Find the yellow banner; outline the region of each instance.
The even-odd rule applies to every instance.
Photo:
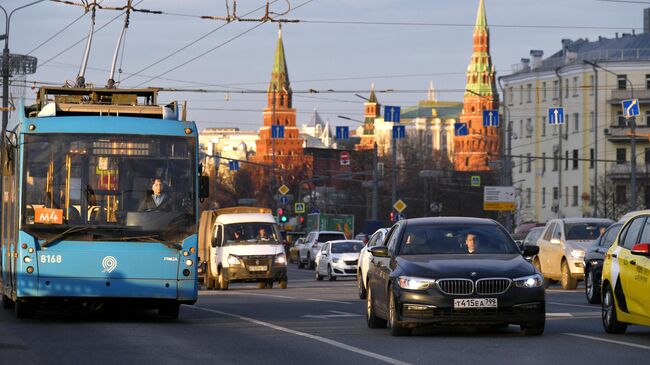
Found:
[[[515,203],[513,202],[484,202],[483,207],[484,210],[489,211],[511,211],[515,210]]]

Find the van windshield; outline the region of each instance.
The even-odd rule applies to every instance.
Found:
[[[226,245],[255,243],[274,244],[280,244],[280,231],[274,223],[262,222],[246,222],[244,223],[236,223],[224,225],[224,242]]]

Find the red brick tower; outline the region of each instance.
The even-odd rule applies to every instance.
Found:
[[[489,33],[484,6],[484,1],[480,0],[473,37],[473,51],[466,75],[467,79],[466,90],[464,94],[463,109],[460,119],[461,123],[466,123],[468,131],[468,136],[454,136],[454,163],[456,171],[491,171],[488,162],[499,160],[501,128],[501,122],[499,127],[483,127],[483,110],[490,109],[497,109],[498,104],[497,100],[498,96],[495,83],[495,73],[489,52]]]
[[[296,111],[292,106],[292,91],[290,87],[288,71],[282,39],[282,33],[280,28],[270,84],[267,93],[267,106],[263,112],[263,126],[260,130],[259,138],[256,142],[256,154],[252,161],[269,165],[274,163],[278,168],[291,170],[295,168],[304,168],[310,171],[312,167],[313,157],[304,154],[303,141],[299,136],[299,131],[296,125]],[[271,139],[271,125],[284,125],[284,138]]]
[[[380,112],[381,106],[377,100],[374,89],[374,82],[371,86],[371,93],[366,103],[364,103],[364,116],[365,118],[363,128],[363,135],[361,136],[360,143],[355,146],[355,150],[370,150],[374,149],[375,137],[375,128],[374,124],[376,118],[380,117]]]

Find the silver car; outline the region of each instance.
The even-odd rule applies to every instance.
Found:
[[[336,280],[337,277],[355,277],[357,272],[357,268],[359,253],[364,246],[363,240],[335,240],[326,242],[316,257],[316,279],[319,281],[326,277],[331,281]]]
[[[566,218],[551,220],[547,223],[541,236],[537,242],[539,249],[538,255],[533,259],[533,263],[539,272],[544,276],[547,287],[550,280],[560,280],[563,289],[572,290],[576,288],[578,281],[584,279],[584,261],[585,251],[613,221],[608,219],[590,218]]]

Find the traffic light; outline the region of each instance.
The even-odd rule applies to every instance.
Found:
[[[391,211],[390,214],[390,221],[393,222],[395,221],[395,215],[394,211]]]
[[[278,208],[277,212],[280,223],[286,223],[288,219],[284,212],[285,211],[281,208]]]
[[[305,220],[304,216],[300,215],[302,216],[299,216],[299,223],[302,224],[303,224]]]

